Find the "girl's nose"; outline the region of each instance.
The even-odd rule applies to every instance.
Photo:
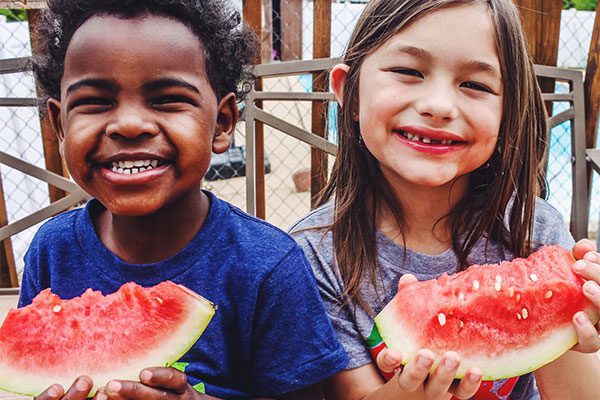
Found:
[[[116,110],[114,117],[108,124],[106,127],[106,135],[111,138],[118,139],[134,140],[144,136],[154,136],[158,134],[159,130],[158,126],[148,114],[148,113],[143,110],[137,110],[133,108],[129,108],[124,110]]]
[[[418,113],[426,118],[441,122],[446,121],[450,121],[456,119],[458,114],[457,94],[450,88],[444,86],[446,85],[429,85],[429,90],[425,90],[415,103],[415,107]]]

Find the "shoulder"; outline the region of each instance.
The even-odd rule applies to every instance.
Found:
[[[288,231],[292,236],[304,230],[321,229],[329,227],[333,223],[334,211],[334,202],[330,202],[315,209],[297,221],[290,227]]]
[[[535,205],[533,233],[534,246],[557,244],[569,249],[574,245],[574,241],[569,231],[568,225],[559,211],[541,198],[537,198]]]
[[[62,239],[70,239],[74,233],[75,226],[77,219],[86,213],[85,208],[78,208],[64,212],[48,220],[41,225],[35,235],[32,241],[32,245],[42,243],[51,244],[59,242]]]
[[[333,222],[334,216],[334,204],[330,202],[317,208],[293,224],[288,231],[304,251],[313,267],[317,264],[322,264],[329,265],[333,263],[333,236],[330,228]]]

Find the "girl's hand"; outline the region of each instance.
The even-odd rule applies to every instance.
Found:
[[[173,368],[167,368],[157,367],[144,369],[140,374],[140,382],[113,380],[109,382],[105,387],[100,389],[95,397],[98,400],[132,400],[136,399],[145,400],[157,399],[164,400],[185,400],[200,399],[200,394],[189,385],[187,381],[187,377],[184,373]]]
[[[596,251],[596,247],[594,243],[587,239],[582,239],[574,245],[573,252],[574,257],[578,259],[574,266],[574,271],[587,281],[583,284],[583,292],[596,308],[598,314],[600,314],[600,254]],[[581,311],[574,315],[573,322],[577,333],[579,337],[579,342],[571,349],[584,353],[594,353],[600,351],[600,323],[594,325],[586,313]]]
[[[469,399],[477,392],[481,383],[482,374],[480,370],[476,368],[470,369],[462,380],[455,380],[454,377],[460,365],[460,356],[454,352],[445,353],[436,369],[430,374],[430,370],[435,358],[431,351],[423,349],[418,352],[415,359],[402,368],[402,358],[399,351],[392,349],[385,349],[377,356],[377,367],[384,372],[398,371],[392,379],[397,379],[400,388],[406,393],[423,391],[428,399],[446,399],[453,395],[459,399]]]
[[[87,397],[93,386],[91,378],[87,376],[79,376],[65,393],[63,386],[56,384],[51,386],[34,399],[37,400],[58,400],[62,399],[67,400],[85,400]]]

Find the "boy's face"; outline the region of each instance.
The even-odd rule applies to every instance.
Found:
[[[131,19],[121,19],[111,16],[95,16],[84,23],[74,34],[66,54],[64,75],[61,82],[61,101],[49,100],[49,113],[59,137],[61,151],[73,179],[87,192],[96,198],[113,214],[135,216],[151,214],[186,196],[198,194],[201,181],[208,168],[212,151],[222,153],[229,148],[237,117],[237,109],[234,94],[228,94],[218,101],[207,77],[203,47],[196,36],[180,22],[164,17],[148,15]]]

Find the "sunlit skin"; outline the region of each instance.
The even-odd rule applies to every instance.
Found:
[[[188,28],[175,20],[154,16],[147,16],[124,20],[110,16],[97,16],[88,20],[75,32],[66,54],[64,75],[61,84],[61,100],[50,99],[49,112],[58,134],[61,152],[73,179],[88,193],[100,201],[108,210],[94,222],[102,242],[112,251],[127,262],[145,263],[161,260],[177,253],[190,241],[201,225],[208,211],[208,200],[200,189],[200,183],[209,166],[211,152],[222,153],[229,147],[237,116],[235,97],[231,93],[218,100],[206,73],[202,44]],[[120,162],[151,159],[155,167],[142,173],[124,174],[111,170]],[[111,26],[111,35],[106,34],[106,26]],[[136,237],[137,243],[131,243],[130,237]]]

